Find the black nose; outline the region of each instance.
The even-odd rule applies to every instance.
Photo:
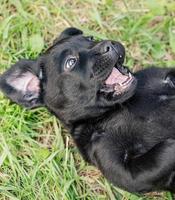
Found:
[[[125,56],[125,49],[123,45],[119,42],[116,42],[112,41],[111,44],[112,42],[112,46],[117,55],[119,56],[118,61],[119,64],[123,64]]]
[[[101,45],[101,49],[100,50],[102,54],[108,53],[108,52],[112,51],[112,45],[111,41],[104,41],[106,42],[102,42]]]

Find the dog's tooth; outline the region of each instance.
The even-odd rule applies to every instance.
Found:
[[[116,88],[121,85],[118,83],[116,83],[114,87],[115,88]]]

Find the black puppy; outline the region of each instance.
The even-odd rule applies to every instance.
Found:
[[[18,62],[0,77],[0,88],[8,97],[17,103],[26,107],[31,108],[44,105],[59,118],[63,122],[70,132],[85,160],[98,167],[107,179],[111,181],[113,184],[131,192],[146,192],[156,190],[169,190],[175,192],[175,69],[150,68],[138,72],[133,75],[129,71],[123,64],[125,55],[124,47],[119,43],[114,41],[94,41],[92,37],[85,37],[80,30],[73,28],[67,28],[46,52],[36,60],[22,60]]]

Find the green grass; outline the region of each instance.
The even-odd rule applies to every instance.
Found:
[[[77,0],[73,1],[67,0],[37,0],[33,1],[29,0],[0,0],[0,71],[1,73],[11,65],[21,58],[34,58],[49,45],[58,34],[65,28],[69,26],[73,26],[83,29],[86,35],[90,34],[94,35],[98,39],[108,38],[121,41],[125,45],[127,57],[125,63],[135,71],[149,65],[170,66],[175,66],[175,2],[172,0],[114,0],[116,1],[108,0]],[[98,170],[84,162],[80,156],[70,137],[57,119],[42,108],[29,111],[22,108],[12,103],[1,94],[0,99],[0,200],[76,200],[80,199],[85,200],[144,200],[142,199],[172,200],[171,193],[152,193],[142,196],[133,195],[114,187],[105,180]]]

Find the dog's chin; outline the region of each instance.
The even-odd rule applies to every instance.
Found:
[[[117,67],[119,66],[115,65],[109,75],[106,79],[102,81],[100,90],[99,91],[100,95],[102,95],[105,100],[109,102],[111,102],[122,103],[128,99],[133,96],[137,83],[137,81],[130,71],[126,68],[122,66],[122,70]]]

